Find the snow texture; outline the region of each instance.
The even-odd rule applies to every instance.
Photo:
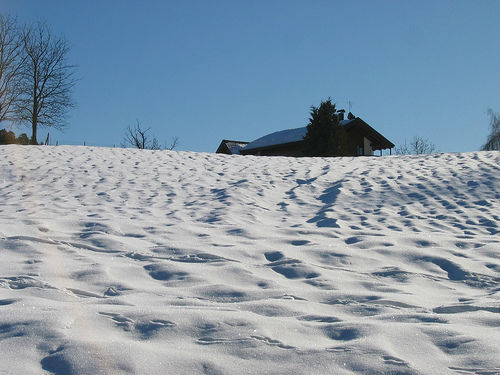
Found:
[[[409,156],[342,158],[300,158],[236,156],[182,152],[59,146],[52,147],[1,145],[0,151],[0,373],[15,374],[500,374],[500,152]]]

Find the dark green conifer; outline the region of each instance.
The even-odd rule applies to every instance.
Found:
[[[334,105],[329,97],[327,101],[322,101],[319,107],[312,106],[310,116],[309,123],[307,126],[307,132],[304,138],[304,154],[307,156],[340,156],[344,155],[343,145],[344,139],[344,131],[339,122],[339,116]]]
[[[0,132],[0,144],[5,144],[3,145],[10,144],[15,144],[16,142],[16,138],[15,133],[11,131],[7,131],[6,129],[1,129]]]

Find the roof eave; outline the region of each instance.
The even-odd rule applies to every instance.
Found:
[[[359,117],[357,117],[352,121],[345,125],[348,129],[352,128],[357,125],[364,128],[369,132],[368,136],[373,136],[371,137],[375,139],[371,139],[372,143],[372,150],[380,150],[393,148],[396,146],[376,130]]]
[[[240,150],[240,153],[244,155],[249,153],[250,152],[255,153],[253,152],[266,151],[279,148],[286,146],[289,146],[301,144],[304,140],[300,140],[298,141],[288,142],[284,143],[266,146],[247,149],[244,148]]]

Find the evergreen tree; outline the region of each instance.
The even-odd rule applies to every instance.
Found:
[[[9,144],[15,144],[16,142],[16,138],[15,133],[11,131],[7,131],[6,129],[1,129],[0,132],[0,144],[4,145]]]
[[[30,140],[27,135],[26,133],[22,133],[19,137],[16,138],[16,134],[12,131],[8,131],[5,129],[0,129],[0,145],[13,144],[28,145],[30,144]]]
[[[330,98],[326,101],[322,101],[319,107],[312,106],[310,116],[309,123],[307,126],[307,132],[304,138],[304,154],[307,156],[340,156],[344,155],[344,149],[343,144],[345,139],[344,130],[339,123],[339,116],[335,107]]]
[[[27,135],[26,133],[23,133],[19,135],[16,140],[16,143],[22,145],[28,145],[30,144],[30,140]]]

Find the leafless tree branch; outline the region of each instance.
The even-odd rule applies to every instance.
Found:
[[[179,138],[176,136],[174,136],[170,144],[166,149],[171,150],[173,150],[178,147],[179,143]]]
[[[5,121],[13,121],[14,117],[14,105],[19,96],[20,91],[19,88],[21,73],[21,69],[26,58],[22,54],[22,41],[17,24],[16,19],[8,16],[4,16],[0,14],[0,122]]]
[[[48,26],[43,23],[38,23],[34,26],[25,27],[21,32],[22,42],[22,50],[26,57],[21,72],[20,94],[15,106],[17,122],[28,123],[32,126],[32,142],[36,144],[37,126],[53,127],[60,130],[67,126],[67,110],[75,105],[72,99],[72,90],[77,81],[75,77],[75,66],[68,64],[66,60],[70,47],[64,38],[54,36]]]
[[[145,149],[158,150],[161,148],[156,138],[149,135],[150,128],[145,129],[141,128],[140,120],[136,119],[136,123],[134,127],[128,126],[122,143],[121,142],[122,147],[127,147],[131,146],[138,149]]]
[[[492,109],[488,109],[488,113],[490,116],[490,134],[488,135],[486,143],[482,146],[482,150],[486,151],[493,150],[500,150],[500,116],[498,113],[494,113]]]
[[[139,120],[136,118],[136,124],[132,127],[129,125],[126,130],[123,140],[121,143],[121,147],[133,147],[138,149],[142,149],[159,150],[163,148],[158,141],[157,138],[149,134],[151,128],[143,129]],[[179,141],[179,137],[173,137],[170,145],[168,147],[165,143],[164,149],[173,150],[178,146]]]
[[[422,154],[427,154],[432,153],[437,151],[436,145],[429,140],[430,139],[420,137],[416,135],[409,144],[405,139],[404,144],[398,146],[395,150],[396,154],[404,155],[413,154],[417,155]]]

